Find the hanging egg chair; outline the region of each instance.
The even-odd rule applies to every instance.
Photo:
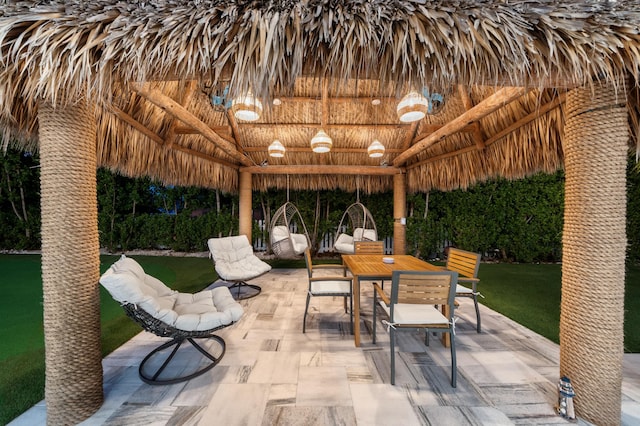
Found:
[[[334,251],[343,254],[353,254],[355,250],[354,246],[356,241],[377,241],[377,230],[373,217],[370,212],[363,204],[358,201],[349,206],[344,213],[336,232],[337,237],[334,243]]]
[[[306,227],[299,211],[293,203],[288,201],[276,211],[272,219],[270,233],[271,247],[273,252],[277,258],[293,258],[303,254],[306,249],[310,246],[310,241]]]

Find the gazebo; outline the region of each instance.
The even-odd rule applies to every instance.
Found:
[[[394,251],[405,251],[405,193],[462,188],[492,177],[520,178],[541,171],[566,170],[559,373],[570,377],[576,391],[576,413],[596,425],[620,423],[621,407],[625,257],[625,170],[630,149],[637,145],[640,56],[640,4],[636,1],[589,0],[578,2],[542,0],[428,2],[407,0],[370,2],[322,0],[275,2],[189,1],[178,0],[134,2],[98,0],[90,2],[73,1],[5,2],[0,10],[0,124],[3,145],[38,151],[41,159],[42,230],[47,419],[50,424],[75,424],[95,412],[103,401],[99,316],[99,252],[96,199],[96,167],[107,167],[129,176],[147,175],[169,184],[194,185],[240,193],[240,233],[251,235],[251,192],[272,188],[361,190],[368,193],[394,190]],[[276,138],[285,148],[284,156],[271,156],[269,147]],[[384,146],[382,156],[369,156],[374,138]],[[402,121],[397,113],[417,113],[417,121]],[[419,100],[417,105],[402,99],[412,91]],[[370,154],[381,154],[377,144]]]

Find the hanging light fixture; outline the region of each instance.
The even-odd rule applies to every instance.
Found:
[[[376,139],[369,146],[367,150],[368,152],[369,157],[374,158],[378,158],[383,156],[385,151],[385,147],[384,146],[380,141]]]
[[[325,153],[330,151],[332,147],[332,140],[326,132],[325,132],[321,128],[311,140],[310,143],[313,152],[318,153]]]
[[[378,139],[374,139],[372,143],[369,146],[367,150],[369,157],[374,158],[378,158],[383,156],[385,151],[385,147]],[[375,126],[374,130],[377,134],[377,122],[378,120],[376,107],[380,104],[380,99],[375,99],[371,102],[375,110],[374,119],[374,126]]]
[[[259,119],[261,114],[262,114],[263,108],[261,101],[254,96],[251,91],[250,91],[243,95],[236,98],[232,101],[232,109],[236,118],[245,121],[254,121]]]
[[[280,141],[276,139],[270,144],[268,148],[268,152],[271,157],[280,158],[284,157],[285,152],[286,150],[284,146]]]
[[[413,122],[424,118],[429,109],[429,103],[427,99],[416,91],[412,91],[403,97],[397,107],[397,113],[401,122]]]

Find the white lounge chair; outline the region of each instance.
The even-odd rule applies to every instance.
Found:
[[[203,291],[193,294],[174,291],[159,280],[145,273],[142,267],[134,260],[124,255],[101,276],[99,281],[106,288],[113,298],[121,304],[128,316],[148,331],[162,337],[170,337],[170,341],[163,344],[152,351],[144,358],[139,367],[139,375],[144,382],[155,385],[178,383],[199,376],[217,365],[225,353],[226,345],[224,340],[212,332],[230,325],[239,320],[244,312],[242,306],[233,299],[228,288],[224,287]],[[182,366],[174,371],[169,365],[186,339],[205,359],[205,363],[195,362],[191,369]],[[195,338],[213,339],[217,344],[207,345],[208,350],[196,343]],[[173,348],[167,356],[165,349]]]
[[[253,252],[253,249],[248,239],[245,235],[218,238],[212,238],[208,240],[208,246],[210,251],[210,255],[213,260],[216,271],[221,279],[234,284],[230,288],[237,288],[236,299],[244,299],[258,295],[262,289],[258,286],[253,284],[248,284],[247,281],[262,275],[271,270],[271,266],[257,257]]]

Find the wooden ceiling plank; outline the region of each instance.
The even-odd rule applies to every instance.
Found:
[[[172,99],[159,91],[155,89],[149,89],[140,84],[135,86],[135,91],[155,105],[177,118],[187,125],[192,127],[200,132],[200,134],[230,156],[242,164],[246,166],[254,164],[250,159],[240,152],[231,144],[222,138],[198,118]]]
[[[443,126],[443,127],[418,142],[394,159],[393,166],[402,166],[408,159],[432,145],[457,132],[461,129],[486,116],[518,98],[526,93],[527,89],[523,87],[506,87],[499,90],[476,105],[472,108]]]

